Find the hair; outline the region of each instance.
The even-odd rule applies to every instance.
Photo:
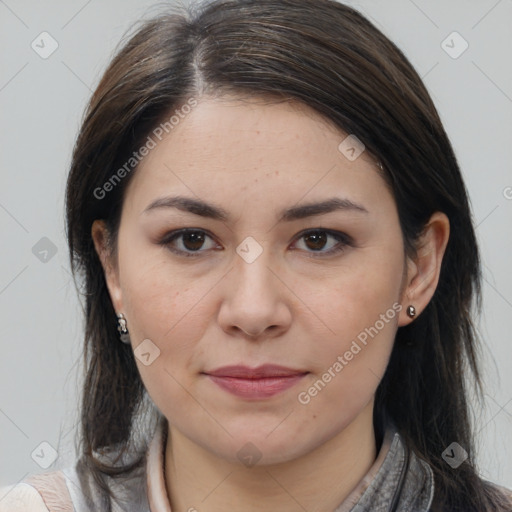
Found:
[[[115,314],[91,235],[92,221],[103,218],[108,228],[110,251],[115,254],[124,191],[136,171],[136,166],[112,186],[104,199],[97,193],[145,142],[154,129],[191,98],[232,96],[300,102],[310,107],[345,133],[356,135],[382,164],[383,176],[396,202],[406,255],[414,255],[417,242],[430,216],[438,210],[448,215],[451,229],[436,290],[426,309],[412,323],[398,329],[389,364],[375,395],[374,421],[388,413],[409,448],[431,466],[435,481],[434,510],[466,511],[499,510],[500,496],[493,486],[478,476],[474,456],[474,436],[470,419],[469,392],[482,396],[478,339],[471,316],[481,311],[481,276],[479,254],[466,190],[454,152],[427,89],[403,53],[359,12],[333,0],[221,0],[191,6],[187,9],[172,8],[142,23],[116,53],[89,102],[73,152],[66,193],[67,233],[73,275],[82,280],[85,303],[85,376],[81,406],[80,453],[84,463],[104,488],[102,475],[118,476],[142,465],[143,453],[119,467],[101,460],[97,454],[115,446],[127,453],[146,394],[130,346],[119,342]],[[455,471],[440,456],[454,439],[468,452],[468,459]]]

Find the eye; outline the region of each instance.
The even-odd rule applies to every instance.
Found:
[[[197,256],[202,252],[206,252],[200,250],[205,243],[206,239],[214,240],[205,231],[197,229],[182,229],[184,230],[175,231],[168,234],[159,242],[173,252],[187,257],[192,256]],[[215,244],[206,247],[206,250],[215,248]],[[176,247],[175,241],[179,242]]]
[[[346,249],[347,246],[353,246],[353,241],[349,236],[342,232],[332,231],[321,229],[316,229],[300,233],[299,240],[304,240],[304,244],[307,252],[319,253],[319,255],[330,255],[338,253]],[[335,244],[329,244],[327,243],[329,239],[337,241]],[[328,246],[328,250],[321,250]],[[314,258],[317,255],[313,255]]]
[[[210,235],[203,230],[187,228],[169,233],[158,243],[168,248],[172,252],[187,257],[195,257],[208,250],[215,250],[217,246]],[[338,253],[344,250],[348,246],[354,246],[352,239],[344,233],[322,229],[315,229],[300,233],[297,240],[304,240],[305,252],[313,253],[311,257],[330,255]],[[210,244],[204,247],[206,239],[210,239]],[[327,243],[329,239],[333,240],[338,243],[331,244]],[[323,250],[326,246],[329,247],[328,250]]]

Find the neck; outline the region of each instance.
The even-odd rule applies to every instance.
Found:
[[[220,512],[230,508],[247,511],[275,509],[285,512],[296,512],[306,510],[313,512],[333,510],[346,498],[368,471],[376,458],[376,446],[373,425],[373,401],[371,401],[352,422],[340,432],[307,454],[287,462],[273,465],[246,467],[224,459],[196,444],[170,425],[165,452],[166,485],[172,512],[192,512],[196,509],[202,512]]]

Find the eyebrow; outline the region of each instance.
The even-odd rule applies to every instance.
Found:
[[[142,213],[147,213],[162,208],[176,208],[182,211],[224,222],[230,221],[230,215],[225,209],[207,202],[183,196],[175,196],[173,197],[164,197],[157,199],[148,205]],[[320,202],[308,203],[303,205],[291,207],[280,212],[279,218],[279,222],[296,220],[318,215],[326,214],[336,211],[352,211],[369,214],[368,210],[363,206],[348,199],[334,197]]]

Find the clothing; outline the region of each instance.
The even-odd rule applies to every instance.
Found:
[[[35,512],[87,512],[91,511],[134,512],[172,512],[166,490],[164,474],[164,456],[167,433],[167,421],[162,415],[147,450],[145,464],[120,479],[106,478],[119,500],[112,502],[79,461],[74,467],[30,476],[12,489],[0,503],[0,512],[30,511]],[[349,496],[336,508],[335,512],[361,512],[366,511],[383,512],[393,510],[400,512],[427,512],[433,499],[434,487],[433,473],[427,463],[419,459],[407,450],[401,437],[390,424],[385,432],[378,456],[369,470]],[[390,508],[395,497],[396,509]]]
[[[30,476],[12,490],[0,503],[0,512],[15,512],[19,510],[35,512],[87,512],[91,511],[134,512],[172,512],[166,490],[164,474],[164,457],[167,434],[167,421],[162,415],[147,450],[145,464],[121,479],[107,478],[109,488],[115,491],[118,501],[113,503],[79,462],[70,468]],[[434,486],[433,474],[428,464],[407,450],[400,435],[390,424],[385,431],[378,455],[372,466],[349,496],[336,508],[334,512],[387,512],[393,510],[400,512],[427,512],[433,500]],[[396,509],[391,508],[394,497]]]

